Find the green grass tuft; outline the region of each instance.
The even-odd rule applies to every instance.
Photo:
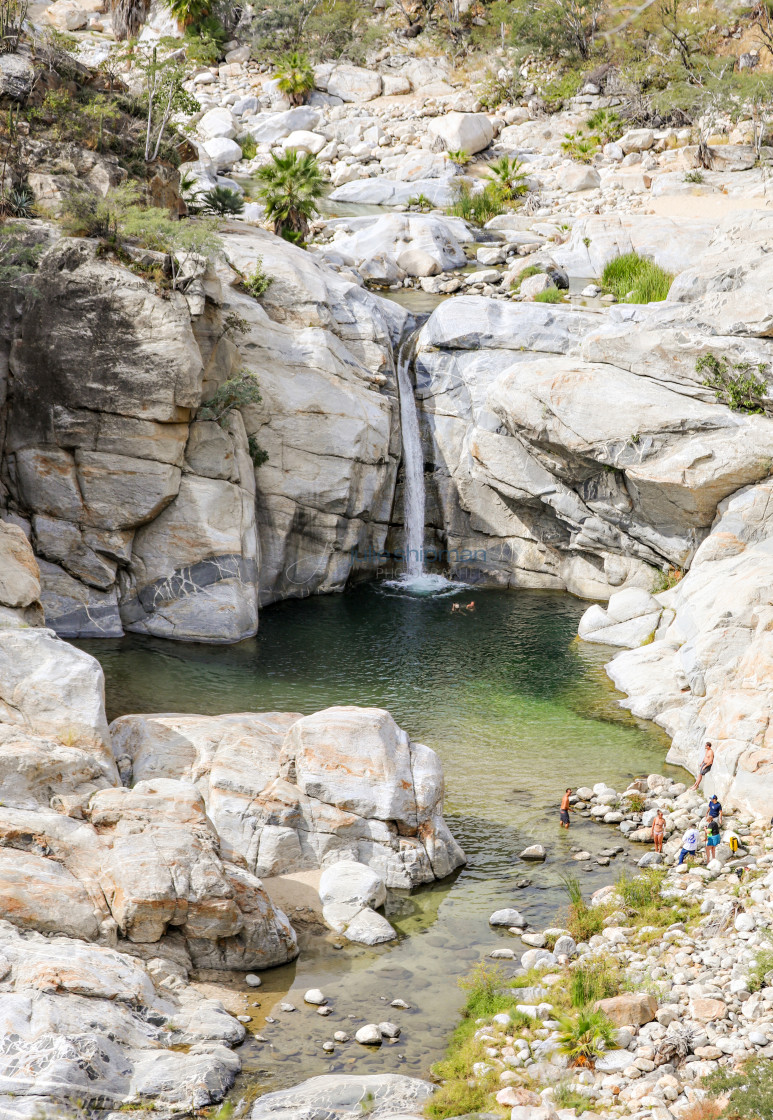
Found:
[[[613,961],[601,959],[572,969],[569,981],[569,995],[572,1006],[576,1008],[582,1008],[592,1004],[599,1000],[612,997],[620,993],[621,979],[618,967]]]
[[[615,295],[618,302],[641,304],[665,300],[672,283],[673,276],[648,259],[641,257],[634,252],[622,255],[609,262],[604,268],[601,279],[601,283],[605,290]]]
[[[533,301],[542,303],[555,304],[559,303],[563,301],[563,293],[557,288],[550,288],[536,294],[533,298]]]

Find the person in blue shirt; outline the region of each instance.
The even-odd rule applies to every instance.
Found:
[[[716,794],[709,799],[706,820],[709,822],[716,821],[722,826],[723,820],[723,809],[722,805],[719,801]]]

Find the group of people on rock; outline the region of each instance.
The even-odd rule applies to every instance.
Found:
[[[735,855],[738,848],[738,836],[731,830],[726,830],[724,836],[720,835],[723,822],[723,807],[715,793],[709,801],[703,828],[689,827],[684,834],[677,862],[678,867],[687,859],[696,855],[702,832],[705,843],[705,861],[707,866],[714,857],[716,847],[724,840]],[[663,812],[659,807],[651,824],[651,835],[656,853],[662,853],[666,824]],[[705,743],[704,757],[695,783],[691,789],[696,790],[713,765],[714,755],[711,743]],[[561,827],[568,829],[570,825],[569,812],[573,811],[570,801],[572,789],[568,786],[561,801],[559,813]]]

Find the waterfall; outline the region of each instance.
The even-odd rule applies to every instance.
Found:
[[[414,349],[415,335],[411,335],[402,345],[399,351],[397,365],[404,473],[403,517],[404,521],[404,551],[406,563],[406,576],[410,579],[421,578],[424,570],[423,558],[425,503],[424,469],[417,407],[409,372]]]

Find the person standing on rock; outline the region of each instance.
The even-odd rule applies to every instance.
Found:
[[[720,826],[716,818],[708,820],[706,828],[706,842],[705,857],[707,866],[714,857],[715,851],[720,842]]]
[[[683,863],[685,859],[696,854],[699,838],[699,834],[697,828],[689,827],[684,834],[677,864],[679,866]]]
[[[706,774],[711,770],[714,759],[714,752],[711,743],[707,742],[705,745],[705,750],[704,757],[699,770],[699,773],[693,786],[691,789],[696,791]]]
[[[662,853],[664,832],[665,830],[665,819],[662,810],[658,809],[655,817],[652,822],[651,833],[654,844],[654,851],[657,853]]]
[[[723,822],[723,809],[722,805],[719,801],[716,794],[709,799],[706,819],[709,823],[714,819],[721,826]]]
[[[569,802],[572,791],[571,787],[566,789],[566,790],[561,802],[560,809],[560,820],[561,826],[569,830],[570,824],[570,820],[569,813],[573,810]]]

